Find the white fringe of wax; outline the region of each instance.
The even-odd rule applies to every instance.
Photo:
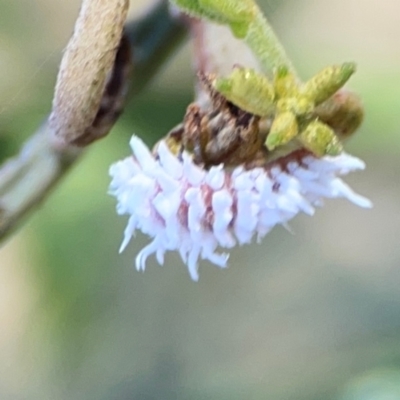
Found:
[[[117,213],[130,215],[120,250],[124,250],[137,229],[152,238],[151,243],[142,249],[136,257],[136,268],[144,271],[147,258],[154,253],[159,264],[163,264],[165,251],[178,251],[193,280],[198,280],[198,259],[206,259],[220,267],[227,267],[228,254],[217,252],[218,247],[227,249],[250,242],[254,236],[260,241],[275,225],[286,223],[300,212],[313,215],[316,206],[322,206],[324,198],[344,198],[361,207],[372,207],[369,200],[355,193],[338,177],[352,171],[364,169],[365,165],[361,160],[344,153],[338,156],[318,158],[308,155],[299,160],[288,161],[284,167],[278,163],[272,163],[270,168],[257,168],[246,170],[241,166],[225,171],[223,164],[206,170],[194,164],[189,153],[183,153],[180,159],[173,155],[164,142],[160,142],[153,156],[142,140],[133,135],[130,143],[134,155],[112,165],[110,169],[112,180],[109,191],[117,200]]]

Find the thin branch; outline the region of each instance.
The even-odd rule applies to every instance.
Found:
[[[109,132],[122,110],[128,85],[129,67],[133,64],[134,69],[131,95],[134,95],[143,89],[160,68],[166,59],[184,39],[185,30],[180,21],[170,15],[166,1],[159,1],[148,13],[139,20],[130,22],[125,29],[125,35],[120,43],[112,72],[108,73],[108,80],[93,117],[89,118],[86,110],[84,110],[87,125],[80,120],[78,133],[62,134],[63,137],[70,137],[75,145],[55,140],[55,131],[48,119],[23,146],[19,154],[0,167],[0,241],[6,239],[22,222],[25,216],[45,199],[83,152],[78,146],[83,146],[105,135]],[[60,129],[64,129],[63,125],[53,122]],[[65,124],[71,123],[66,116]],[[69,116],[80,110],[76,108]],[[95,102],[91,99],[90,108]],[[74,71],[79,75],[79,69]]]
[[[187,20],[183,17],[171,16],[169,8],[169,2],[166,0],[159,2],[140,19],[137,22],[129,24],[126,30],[127,36],[132,46],[132,53],[134,69],[134,78],[130,85],[130,94],[135,95],[145,87],[165,62],[184,40],[187,34]]]
[[[22,217],[34,206],[46,197],[82,152],[82,149],[76,146],[54,141],[54,131],[47,120],[23,147],[19,155],[5,163],[0,170],[0,239],[8,235]],[[108,79],[101,101],[99,109],[92,124],[77,138],[82,141],[78,145],[90,143],[108,133],[117,119],[122,109],[127,90],[129,74],[131,68],[130,47],[126,37],[123,37],[117,52],[113,69]]]

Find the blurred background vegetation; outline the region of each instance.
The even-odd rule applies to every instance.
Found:
[[[189,45],[183,47],[144,93],[129,103],[123,116],[109,137],[92,146],[34,217],[0,249],[0,400],[57,399],[95,400],[212,399],[367,400],[400,399],[400,158],[400,51],[400,4],[398,0],[266,0],[262,5],[305,79],[327,64],[356,60],[359,69],[349,84],[364,100],[367,118],[361,130],[346,149],[367,162],[367,171],[349,176],[347,180],[359,192],[371,198],[375,206],[370,212],[341,201],[330,202],[311,219],[302,215],[292,222],[293,235],[278,227],[260,244],[233,250],[229,270],[221,270],[202,262],[199,283],[192,282],[177,255],[168,255],[163,269],[150,259],[145,274],[137,273],[133,266],[135,254],[148,240],[139,234],[122,256],[117,254],[126,220],[114,214],[115,201],[107,193],[109,164],[129,154],[128,141],[133,131],[151,144],[179,122],[192,95],[192,76]],[[58,64],[77,15],[80,1],[30,0],[0,0],[0,160],[10,157],[43,120],[49,111]],[[134,1],[131,12],[132,17],[143,11],[147,1]]]

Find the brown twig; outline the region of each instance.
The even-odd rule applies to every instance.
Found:
[[[52,133],[64,144],[88,142],[80,136],[87,134],[87,128],[91,126],[99,109],[106,82],[107,76],[110,72],[114,63],[117,49],[120,42],[130,0],[84,0],[76,23],[73,35],[68,44],[62,59],[55,89],[52,111],[49,120],[49,125]]]
[[[85,146],[96,140],[100,139],[108,134],[122,112],[124,107],[127,93],[130,75],[132,69],[130,44],[126,36],[127,35],[123,35],[115,59],[114,66],[107,83],[101,100],[99,108],[93,121],[89,127],[85,129],[82,135],[73,140],[72,144],[79,146]]]

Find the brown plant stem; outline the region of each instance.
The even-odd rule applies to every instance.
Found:
[[[60,66],[54,94],[52,111],[49,120],[49,125],[53,134],[63,143],[68,144],[81,141],[81,137],[93,122],[100,105],[106,82],[107,77],[113,66],[118,46],[120,42],[129,6],[129,0],[83,0],[79,15],[75,25],[74,32],[65,50]]]

